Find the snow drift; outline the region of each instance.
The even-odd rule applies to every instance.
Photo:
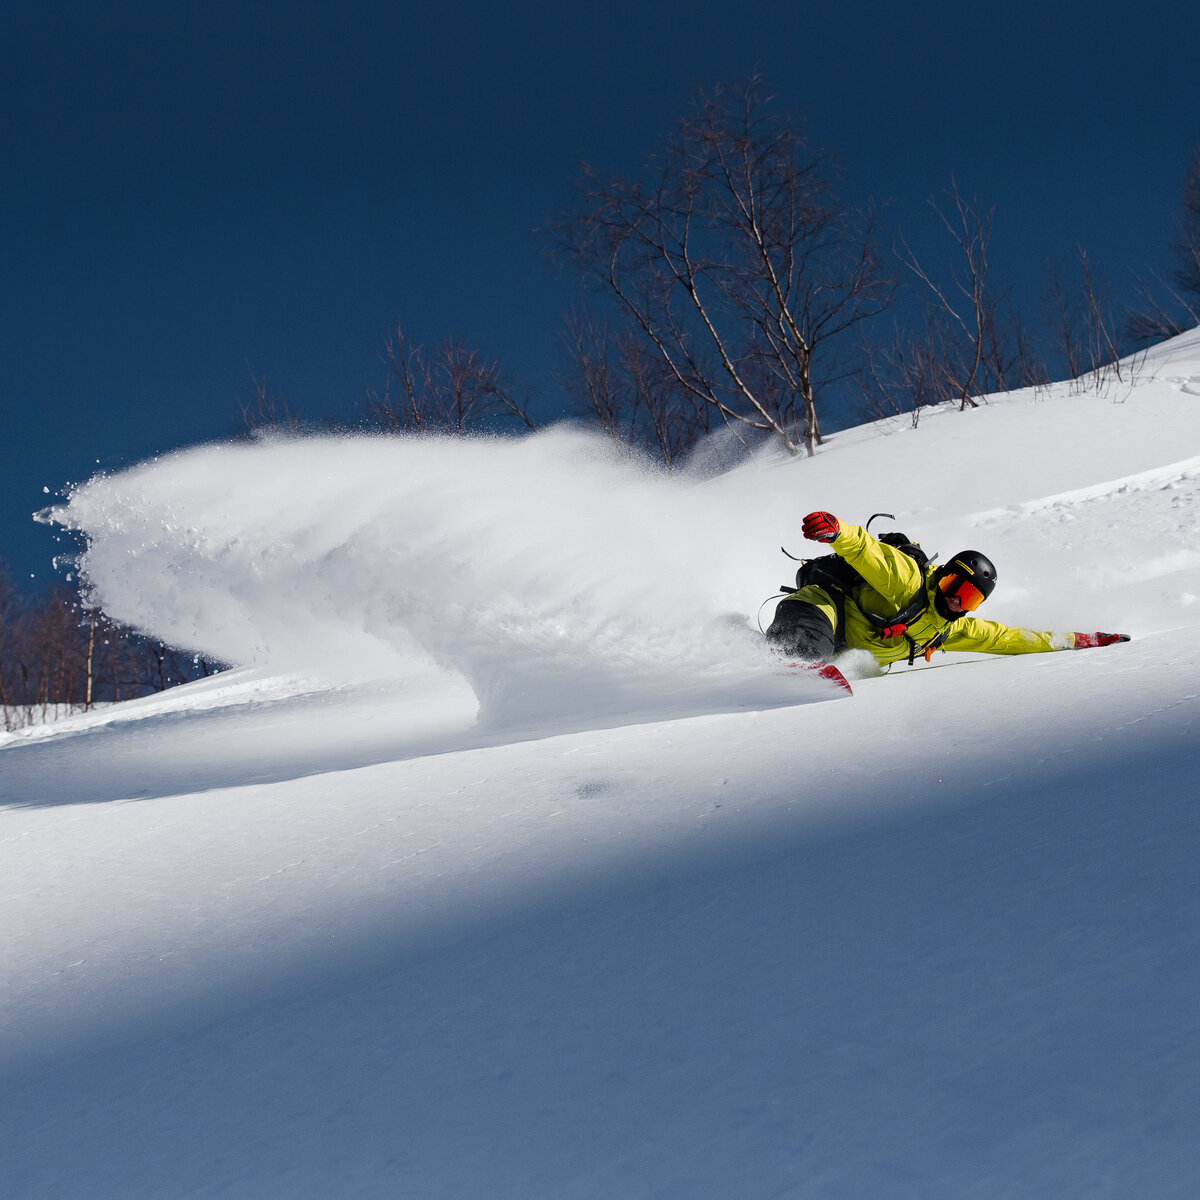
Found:
[[[0,959],[6,968],[0,1005],[0,1192],[42,1198],[201,1196],[587,1198],[779,1196],[955,1200],[1025,1197],[1191,1200],[1200,1171],[1200,832],[1196,805],[1200,706],[1200,331],[1170,342],[1100,395],[1065,386],[840,433],[812,462],[763,452],[726,474],[666,476],[575,432],[553,431],[516,443],[325,439],[195,449],[77,487],[56,515],[88,540],[81,568],[107,610],[160,636],[245,665],[210,681],[0,738]],[[764,675],[750,614],[784,577],[802,514],[820,506],[856,521],[885,509],[932,552],[979,546],[1000,568],[990,616],[1039,628],[1128,631],[1135,640],[1107,649],[983,661],[954,656],[857,682],[853,701],[800,691],[753,696]]]

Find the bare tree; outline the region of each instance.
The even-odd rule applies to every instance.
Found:
[[[1175,221],[1173,244],[1174,266],[1166,278],[1156,275],[1153,284],[1139,280],[1140,305],[1126,321],[1125,331],[1134,343],[1142,346],[1176,335],[1200,324],[1200,148],[1193,153],[1183,184],[1180,209]]]
[[[1007,345],[1011,350],[1003,362],[995,361],[990,368],[997,378],[997,390],[1009,390],[1015,387],[1043,388],[1049,384],[1050,376],[1044,356],[1037,349],[1037,337],[1031,336],[1011,299],[1011,294],[1006,294],[1005,305],[1007,318],[1003,337],[998,331],[995,338],[995,346]]]
[[[1034,341],[1028,333],[1013,301],[1011,291],[1005,288],[998,304],[989,297],[985,306],[984,339],[977,380],[986,394],[1012,391],[1022,387],[1043,385],[1050,379],[1044,363],[1035,351]]]
[[[1080,328],[1081,320],[1078,302],[1071,299],[1060,270],[1054,269],[1047,279],[1043,304],[1045,312],[1044,327],[1057,354],[1061,359],[1067,379],[1078,379],[1083,373],[1084,352]]]
[[[572,370],[563,377],[564,388],[580,408],[590,413],[609,437],[653,451],[669,468],[675,465],[708,430],[707,410],[682,388],[672,372],[647,342],[630,329],[614,330],[609,323],[575,311],[567,317],[565,340]]]
[[[0,711],[3,715],[5,730],[14,728],[14,713],[17,705],[18,657],[19,627],[22,606],[19,596],[6,567],[0,564]]]
[[[1123,383],[1124,377],[1119,352],[1115,341],[1110,307],[1106,292],[1102,293],[1095,279],[1086,250],[1080,245],[1079,252],[1083,289],[1087,351],[1092,375],[1096,376],[1099,385],[1101,373],[1108,372]]]
[[[765,431],[793,453],[803,445],[811,455],[822,439],[817,408],[817,367],[847,330],[886,307],[892,292],[874,248],[870,221],[858,225],[832,195],[832,164],[772,110],[759,77],[742,86],[725,88],[701,97],[647,164],[644,180],[603,179],[585,166],[579,206],[554,223],[558,242],[602,288],[698,410],[728,424]]]
[[[997,289],[990,279],[991,212],[982,212],[976,200],[966,200],[952,178],[947,205],[931,198],[929,205],[955,248],[945,278],[927,269],[901,233],[897,258],[921,284],[924,297],[918,318],[893,331],[891,344],[866,346],[869,367],[860,379],[866,415],[876,418],[910,412],[915,426],[923,408],[954,401],[961,410],[977,406],[979,396],[1030,386],[1044,386],[1049,375],[1015,307],[1009,289]]]
[[[966,202],[953,179],[948,194],[951,210],[949,214],[931,198],[930,206],[956,245],[959,265],[951,270],[953,289],[945,288],[922,266],[906,240],[901,235],[902,261],[928,288],[936,299],[937,308],[959,332],[966,351],[964,356],[952,355],[945,360],[945,369],[956,376],[955,389],[961,408],[976,407],[976,384],[984,358],[990,330],[994,329],[994,318],[987,289],[992,213],[980,211],[977,201]]]
[[[445,341],[435,355],[427,355],[422,346],[411,343],[398,323],[395,335],[384,343],[384,357],[389,369],[383,392],[367,389],[367,410],[369,419],[388,432],[461,432],[490,423],[514,422],[529,429],[535,426],[527,408],[502,381],[498,364],[455,338]]]
[[[1049,377],[1007,289],[997,289],[990,279],[990,249],[993,213],[982,211],[976,199],[966,200],[952,177],[945,206],[932,199],[928,203],[955,247],[946,284],[925,268],[904,237],[900,236],[900,260],[922,283],[929,301],[923,309],[924,326],[907,358],[921,369],[919,394],[936,403],[956,400],[961,410],[977,406],[979,396],[1045,383]]]
[[[1137,281],[1138,307],[1128,315],[1123,330],[1135,345],[1146,346],[1176,335],[1200,324],[1200,304],[1193,305],[1174,287],[1155,275],[1159,288],[1141,278]]]
[[[1183,190],[1182,209],[1177,225],[1175,249],[1176,265],[1173,278],[1179,292],[1184,299],[1190,319],[1200,325],[1200,232],[1200,149],[1193,154]]]
[[[913,429],[918,426],[923,409],[956,398],[958,373],[955,369],[953,351],[947,346],[943,324],[926,308],[923,328],[915,336],[894,328],[891,342],[881,346],[868,346],[865,351],[867,366],[859,380],[865,415],[872,420],[909,413]]]
[[[1044,306],[1046,312],[1045,327],[1051,334],[1053,345],[1076,392],[1094,391],[1103,392],[1111,382],[1130,383],[1137,371],[1138,359],[1128,363],[1122,361],[1107,287],[1098,280],[1087,251],[1081,245],[1078,249],[1078,282],[1069,289],[1059,271],[1052,273],[1047,284]]]
[[[19,593],[0,563],[0,709],[4,728],[10,730],[79,710],[86,710],[99,702],[117,701],[170,687],[211,672],[211,667],[197,658],[145,638],[107,618],[80,596],[77,585],[64,583],[32,598]]]

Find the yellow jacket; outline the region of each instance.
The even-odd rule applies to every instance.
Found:
[[[945,650],[1002,654],[1038,653],[1074,648],[1074,634],[1045,632],[1009,626],[967,615],[951,621],[939,616],[934,604],[936,569],[928,569],[926,587],[928,606],[909,625],[907,631],[886,639],[863,613],[863,608],[880,616],[891,616],[909,605],[922,583],[919,565],[901,550],[880,542],[860,526],[844,525],[831,548],[867,581],[846,594],[844,627],[842,633],[848,648],[869,649],[882,665],[910,659],[910,637],[920,654],[942,632],[947,633],[939,647]],[[808,584],[790,597],[810,603],[822,610],[836,630],[838,609],[825,588]]]

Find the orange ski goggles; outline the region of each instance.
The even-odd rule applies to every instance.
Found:
[[[984,593],[974,584],[962,576],[954,573],[943,576],[938,583],[939,590],[948,598],[956,600],[961,612],[971,612],[978,608],[985,599]]]

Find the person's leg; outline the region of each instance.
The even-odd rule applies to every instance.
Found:
[[[823,606],[790,595],[779,602],[774,619],[766,631],[766,637],[773,647],[784,655],[810,661],[825,662],[834,655],[836,643],[834,625]]]

